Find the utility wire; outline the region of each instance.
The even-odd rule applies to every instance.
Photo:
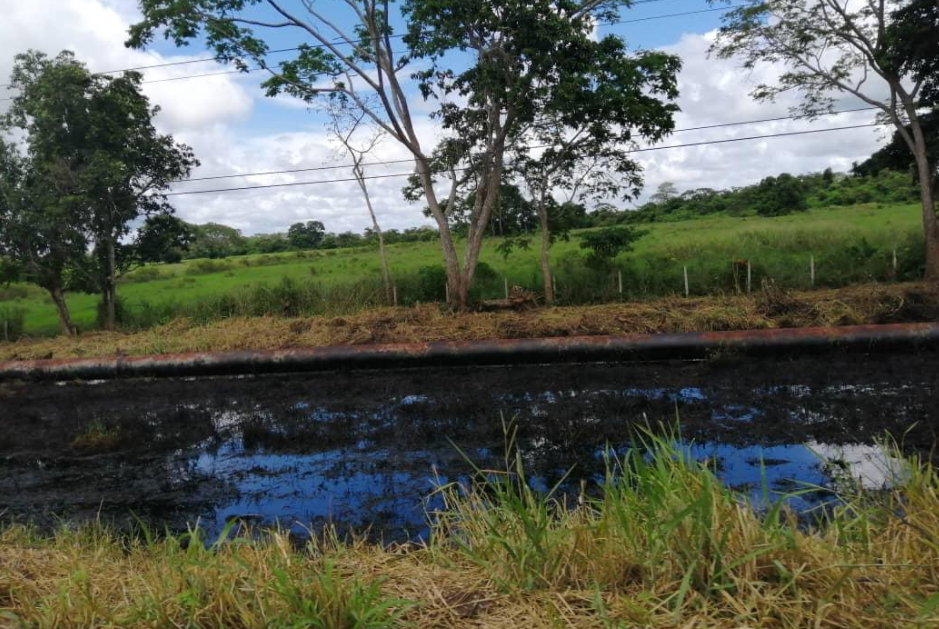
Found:
[[[688,148],[709,145],[716,145],[737,142],[814,134],[881,126],[889,123],[871,123],[865,124],[822,129],[777,133],[683,144],[640,148],[627,151],[627,153],[637,153],[673,149]],[[313,185],[319,185],[409,176],[414,173],[409,172],[380,175],[374,175],[357,178],[351,178],[271,184],[262,184],[247,186],[191,191],[168,192],[163,196],[177,196],[228,192]],[[528,148],[544,148],[538,146]],[[465,170],[468,168],[459,168],[458,170]]]
[[[343,169],[352,168],[353,164],[334,165],[291,169],[272,171],[265,171],[216,175],[176,180],[169,182],[174,184],[245,177],[250,177],[300,173]],[[779,117],[742,121],[721,123],[696,127],[681,128],[673,130],[673,133],[756,124],[779,121],[804,119],[811,117],[804,115],[793,115]],[[364,162],[363,167],[379,166],[409,163],[413,161],[413,157],[405,159]],[[879,107],[865,107],[859,108],[835,111],[823,115],[837,115],[874,110]]]
[[[618,25],[636,23],[654,20],[686,16],[714,12],[725,12],[739,7],[735,6],[719,7],[707,9],[666,14],[609,22],[605,22],[606,25]],[[219,61],[218,57],[207,57],[205,58],[140,66],[92,73],[93,76],[113,74],[124,72],[170,67],[215,61]],[[153,83],[205,77],[225,74],[248,73],[256,71],[263,68],[250,68],[244,71],[240,70],[191,75],[147,81],[141,83]],[[269,51],[265,54],[279,54],[300,51],[300,46]],[[669,0],[636,0],[631,6],[666,1]],[[335,45],[352,45],[349,41],[338,39],[331,42]],[[325,44],[310,44],[309,48],[325,48]],[[393,38],[404,38],[406,34],[397,34],[389,36]],[[3,84],[0,88],[11,88],[13,84]],[[13,98],[2,98],[0,102],[11,100]]]

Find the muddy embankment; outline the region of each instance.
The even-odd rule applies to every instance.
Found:
[[[641,302],[580,307],[538,308],[517,312],[481,312],[451,313],[437,303],[411,308],[384,308],[341,317],[282,318],[278,317],[234,318],[203,324],[180,320],[152,329],[133,333],[93,332],[70,338],[23,339],[14,343],[0,343],[0,361],[96,357],[206,351],[257,350],[293,347],[366,345],[371,344],[610,335],[698,332],[939,321],[939,286],[927,283],[873,285],[805,292],[786,292],[769,287],[752,295],[657,299]]]

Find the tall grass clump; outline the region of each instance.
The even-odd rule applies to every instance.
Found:
[[[560,495],[557,488],[539,494],[525,474],[522,451],[507,458],[505,470],[478,470],[472,482],[442,487],[445,507],[436,521],[432,547],[440,556],[454,551],[488,576],[505,593],[533,597],[542,592],[594,592],[593,610],[612,622],[605,626],[670,626],[682,619],[696,619],[703,627],[732,617],[741,622],[774,621],[769,627],[871,627],[886,619],[939,619],[939,481],[932,465],[909,459],[899,486],[874,492],[853,485],[829,501],[836,506],[812,519],[798,518],[777,500],[754,506],[723,485],[706,462],[694,461],[673,439],[646,434],[638,446],[621,456],[608,455],[607,473],[596,494]]]
[[[26,312],[24,308],[5,306],[7,307],[0,307],[0,342],[9,341],[13,341],[19,338],[23,333]]]
[[[397,626],[396,619],[409,603],[382,595],[380,580],[343,573],[323,546],[311,543],[298,550],[286,534],[273,532],[251,539],[243,536],[229,541],[227,529],[215,544],[208,544],[197,529],[180,536],[166,535],[155,538],[146,528],[133,537],[119,536],[98,525],[90,525],[75,529],[61,528],[53,539],[40,537],[25,527],[11,527],[0,534],[0,626],[45,628],[132,627],[198,627],[204,629],[280,627],[307,627],[321,629],[380,629]]]

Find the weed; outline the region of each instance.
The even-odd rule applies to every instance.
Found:
[[[87,426],[85,430],[73,439],[71,447],[84,453],[95,454],[111,452],[117,449],[124,440],[124,433],[119,427],[106,425],[100,420],[96,420]]]

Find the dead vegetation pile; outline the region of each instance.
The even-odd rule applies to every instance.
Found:
[[[17,360],[252,349],[269,349],[289,347],[547,337],[734,330],[939,321],[939,287],[926,283],[871,285],[806,292],[785,292],[768,283],[753,295],[688,298],[673,297],[640,302],[564,308],[535,308],[511,311],[451,313],[438,304],[425,304],[410,308],[383,308],[348,316],[289,318],[271,317],[233,318],[197,326],[184,318],[146,331],[131,333],[92,332],[75,338],[25,339],[12,343],[0,343],[0,360]]]

